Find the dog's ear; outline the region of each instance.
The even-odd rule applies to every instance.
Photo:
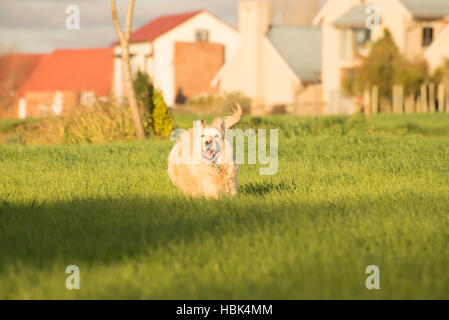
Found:
[[[215,118],[212,124],[212,126],[213,126],[219,130],[222,134],[223,136],[225,132],[225,121],[221,118]]]
[[[224,123],[225,121],[225,128],[227,129],[231,129],[241,120],[243,112],[241,107],[237,102],[236,106],[237,107],[233,109],[233,113],[229,116],[225,118]]]

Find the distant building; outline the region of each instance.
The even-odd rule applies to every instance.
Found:
[[[323,97],[326,104],[328,113],[351,113],[354,107],[350,102],[343,98],[341,87],[342,76],[354,68],[360,61],[357,56],[366,54],[366,44],[382,37],[386,28],[391,32],[394,40],[400,51],[411,61],[426,60],[432,72],[442,63],[444,57],[449,57],[449,0],[372,0],[368,1],[358,0],[329,0],[322,9],[315,19],[314,24],[321,27],[323,31],[322,44],[323,51],[322,69]],[[370,30],[366,27],[367,18],[375,12],[369,7],[374,5],[379,9],[380,25]]]
[[[320,80],[321,68],[321,28],[309,27],[281,26],[272,26],[270,5],[267,1],[245,0],[239,2],[239,31],[242,38],[236,56],[226,64],[212,81],[212,85],[218,87],[220,92],[240,91],[252,99],[252,114],[264,114],[272,112],[286,112],[300,114],[318,114],[322,112]]]
[[[0,59],[0,118],[18,117],[14,112],[14,105],[16,101],[16,96],[18,91],[34,71],[43,57],[45,55],[35,54],[5,54]]]
[[[173,105],[177,103],[182,103],[187,99],[203,93],[214,93],[216,90],[210,86],[211,80],[226,61],[230,60],[235,53],[239,43],[239,35],[235,29],[208,12],[203,10],[194,12],[159,17],[133,32],[130,39],[131,66],[133,74],[139,70],[148,73],[157,87],[162,89],[164,97],[168,105]],[[123,76],[121,58],[121,48],[118,42],[113,45],[115,54],[114,67],[114,93],[119,97],[126,96],[123,87]]]
[[[20,118],[31,117],[39,117],[62,114],[82,102],[88,103],[96,98],[107,97],[110,95],[112,86],[113,64],[113,52],[111,48],[100,49],[55,50],[52,54],[44,56],[32,74],[22,86],[18,92],[18,102],[15,107],[15,115]]]

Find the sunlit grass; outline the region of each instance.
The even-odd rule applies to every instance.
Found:
[[[448,299],[449,290],[449,116],[436,115],[382,116],[373,118],[374,129],[358,118],[300,119],[288,116],[244,119],[242,127],[279,127],[279,172],[273,176],[259,176],[258,166],[242,165],[239,178],[241,191],[238,197],[215,200],[185,198],[170,182],[166,173],[170,141],[127,142],[97,145],[45,147],[13,145],[0,145],[0,299],[63,298],[211,299],[226,298],[244,299],[401,298],[427,298]],[[373,263],[381,269],[381,290],[366,290],[364,269]],[[65,267],[74,264],[81,269],[81,291],[65,289]],[[177,121],[186,124],[194,118],[182,118]],[[415,130],[404,130],[411,124]]]

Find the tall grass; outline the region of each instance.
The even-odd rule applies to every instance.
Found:
[[[67,114],[63,116],[46,118],[41,120],[21,125],[16,128],[10,140],[20,142],[29,145],[47,145],[93,143],[102,143],[114,141],[129,140],[133,139],[135,132],[129,109],[112,102],[105,103],[99,101],[92,106],[81,106],[74,108]]]

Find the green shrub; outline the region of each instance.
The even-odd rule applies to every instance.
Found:
[[[161,91],[155,88],[148,74],[139,71],[136,75],[134,82],[134,86],[137,100],[138,100],[142,117],[144,128],[147,135],[157,134],[156,135],[165,137],[170,135],[173,125],[173,118],[165,102]]]
[[[433,79],[435,82],[439,83],[443,82],[449,85],[449,59],[447,58],[446,57],[443,63],[435,72]]]
[[[423,61],[410,62],[400,53],[394,41],[390,32],[386,30],[383,38],[376,41],[371,44],[370,51],[366,57],[362,57],[361,64],[356,68],[343,77],[343,87],[347,94],[352,95],[361,96],[364,90],[375,85],[379,87],[379,98],[391,99],[392,95],[392,89],[395,84],[400,84],[404,85],[404,93],[407,95],[419,92],[419,88],[422,83],[429,79],[427,69],[427,64]]]
[[[152,115],[152,119],[154,131],[158,136],[168,137],[171,133],[173,126],[173,117],[170,111],[165,102],[161,91],[157,89],[154,89],[153,94],[153,101],[154,107]]]

